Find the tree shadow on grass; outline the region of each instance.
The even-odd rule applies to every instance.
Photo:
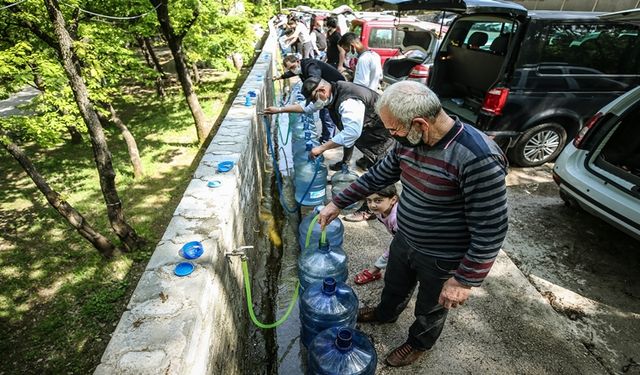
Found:
[[[3,177],[0,182],[0,283],[4,287],[0,291],[0,348],[4,357],[0,365],[0,373],[88,373],[96,366],[114,328],[121,315],[155,245],[161,237],[206,147],[199,148],[191,115],[180,91],[174,90],[180,94],[161,101],[152,95],[136,97],[134,104],[115,103],[118,112],[137,140],[147,175],[139,180],[133,180],[127,149],[117,129],[108,126],[105,130],[117,175],[116,179],[127,219],[140,235],[148,240],[148,248],[106,261],[79,235],[67,225],[47,202],[13,158],[4,153],[0,154],[0,166]],[[95,228],[115,241],[109,227],[91,148],[85,136],[85,143],[76,145],[65,143],[46,149],[33,145],[23,146],[38,169],[53,187],[78,209]],[[220,114],[207,141],[207,145],[232,102],[243,77],[226,74],[204,83],[198,90],[202,95],[202,103],[208,118]]]

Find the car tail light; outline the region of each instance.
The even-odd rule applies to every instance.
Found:
[[[501,115],[509,94],[509,88],[495,88],[490,90],[489,90],[485,96],[482,107],[482,110],[491,113],[495,115]]]
[[[417,79],[421,80],[424,79],[428,79],[429,75],[429,67],[421,64],[417,64],[410,72],[408,78],[411,79]]]
[[[573,143],[576,148],[583,149],[585,148],[584,141],[588,133],[600,119],[604,113],[598,112],[588,120],[584,127],[581,129],[575,137]]]

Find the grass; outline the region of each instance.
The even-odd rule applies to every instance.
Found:
[[[155,245],[161,237],[197,165],[198,144],[191,114],[178,87],[173,87],[164,102],[159,101],[152,92],[136,95],[136,104],[121,104],[117,108],[138,142],[146,176],[138,180],[134,180],[125,144],[116,129],[106,129],[108,141],[117,175],[116,181],[128,221],[149,243],[147,248],[109,260],[104,260],[93,247],[66,224],[62,218],[47,202],[15,160],[6,153],[0,153],[0,331],[2,337],[0,344],[0,374],[84,374],[92,372],[99,362],[101,356]],[[86,136],[85,143],[76,145],[65,143],[46,149],[33,145],[25,147],[27,153],[48,182],[82,213],[93,226],[117,243],[117,239],[110,231],[90,145]],[[199,98],[208,119],[215,119],[221,112],[236,83],[237,75],[229,73],[207,75],[210,79],[198,86]]]

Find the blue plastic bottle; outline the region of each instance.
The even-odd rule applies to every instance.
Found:
[[[331,186],[332,184],[331,192],[333,197],[340,193],[352,183],[358,179],[358,175],[353,172],[349,170],[348,164],[343,164],[341,170],[333,175],[331,179]],[[357,210],[362,205],[362,201],[359,201],[349,206],[342,210],[344,213],[353,212]]]
[[[300,204],[306,206],[316,206],[324,203],[326,193],[327,169],[323,162],[322,157],[314,159],[309,158],[306,163],[300,165],[295,170],[295,200]]]
[[[317,249],[309,249],[301,253],[298,259],[298,274],[300,285],[300,294],[310,285],[315,282],[322,282],[326,277],[331,277],[340,282],[346,282],[348,276],[347,257],[342,248],[338,246],[331,246],[326,243],[320,243]]]
[[[340,219],[336,218],[326,226],[326,239],[330,246],[337,247],[341,247],[343,243],[344,231],[344,226]],[[314,210],[302,219],[300,224],[298,233],[299,235],[299,242],[301,250],[305,249],[306,238],[311,223],[314,218],[325,206],[317,206]],[[311,234],[309,244],[310,249],[317,249],[321,236],[321,226],[316,221],[311,230]]]
[[[336,282],[334,278],[328,277],[321,282],[317,282],[310,285],[304,292],[300,300],[301,340],[305,347],[308,347],[314,337],[320,332],[328,328],[346,326],[355,328],[358,305],[358,300],[352,288],[342,282]]]
[[[319,142],[314,139],[309,138],[305,140],[295,141],[291,144],[291,151],[293,154],[293,163],[295,164],[297,159],[298,162],[305,162],[309,159],[308,155],[309,151],[315,147],[321,146]]]
[[[333,327],[319,333],[312,341],[308,348],[308,374],[315,375],[327,375],[331,374],[350,375],[374,375],[376,370],[377,362],[377,355],[375,349],[369,339],[361,331],[346,327]]]

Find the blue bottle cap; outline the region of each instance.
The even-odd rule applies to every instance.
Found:
[[[223,161],[218,163],[217,170],[220,173],[224,173],[229,171],[233,168],[234,164],[234,162],[232,161]]]
[[[216,188],[220,186],[221,186],[221,182],[217,180],[210,180],[212,181],[208,181],[207,186],[210,188]]]
[[[204,250],[203,245],[198,241],[192,241],[183,245],[179,253],[182,256],[187,259],[195,259],[199,257],[203,254]]]
[[[195,265],[190,262],[183,262],[178,264],[177,264],[174,271],[175,275],[179,276],[180,277],[186,276],[192,273],[195,267]]]

